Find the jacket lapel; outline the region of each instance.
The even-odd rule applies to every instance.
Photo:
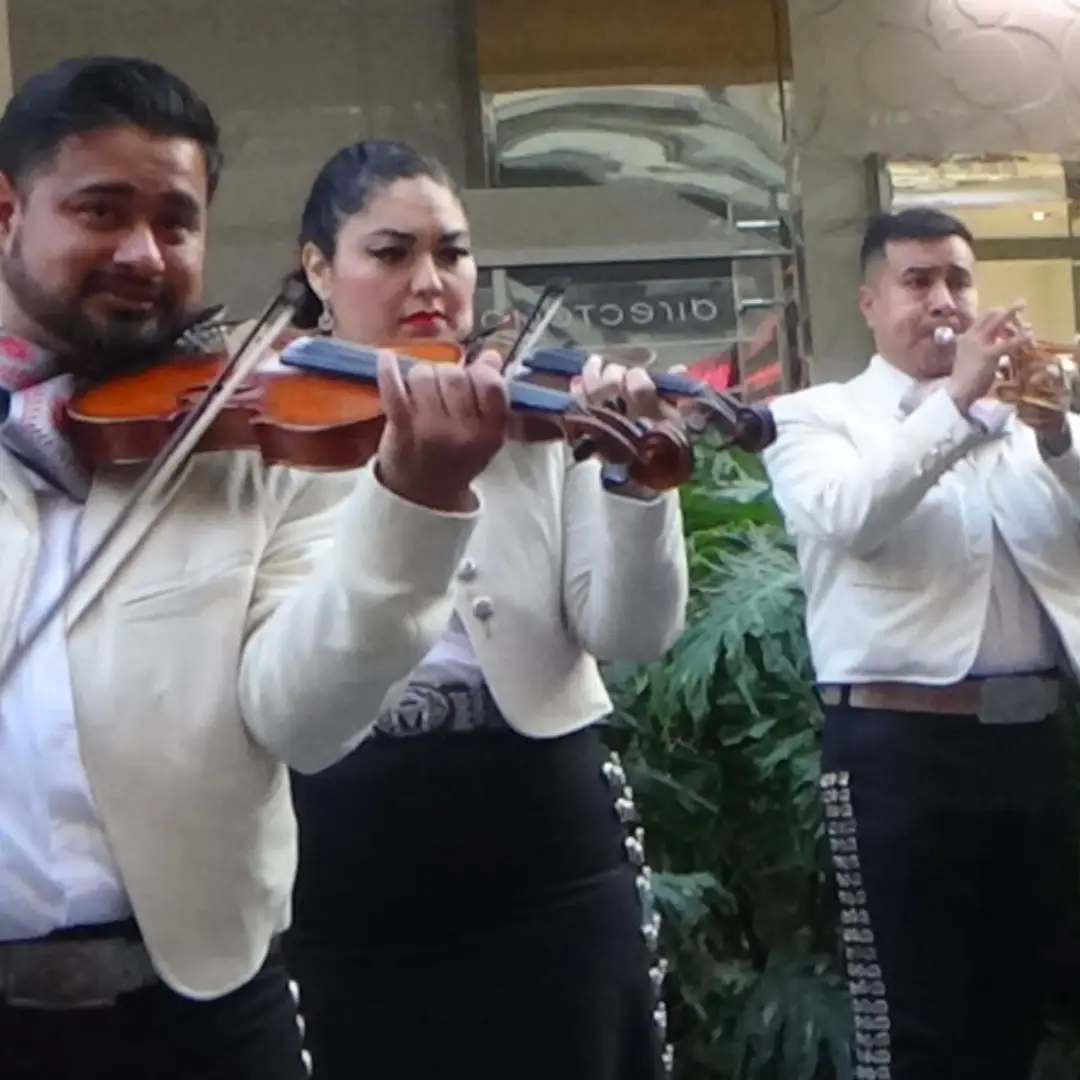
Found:
[[[108,543],[104,555],[97,560],[69,601],[66,612],[66,625],[69,630],[79,621],[141,544],[174,497],[187,474],[187,465],[157,497],[142,500],[136,509],[128,514]],[[78,546],[78,566],[82,566],[106,537],[125,510],[136,478],[139,474],[138,469],[119,469],[96,476],[83,512]]]

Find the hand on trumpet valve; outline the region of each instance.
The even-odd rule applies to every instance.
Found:
[[[988,396],[1015,408],[1018,419],[1033,429],[1044,452],[1054,455],[1063,453],[1071,444],[1068,416],[1080,374],[1071,355],[1074,350],[1050,346],[1035,339],[1033,329],[1020,315],[1023,305],[1018,303],[1007,309],[995,309],[984,314],[966,334],[955,337],[957,351],[949,386],[957,405],[966,413],[978,398]],[[946,331],[951,333],[951,327],[935,330],[935,342],[946,345]]]
[[[1002,360],[1012,364],[1016,354],[1031,343],[1019,320],[1019,314],[1024,305],[1019,302],[1007,308],[993,308],[980,315],[966,332],[957,335],[948,327],[938,327],[934,334],[934,341],[940,345],[948,344],[947,335],[952,334],[956,352],[951,374],[948,381],[948,391],[962,413],[967,414],[976,401],[990,394],[999,378]]]

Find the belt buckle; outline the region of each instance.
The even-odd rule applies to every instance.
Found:
[[[114,1006],[119,995],[124,941],[93,940],[82,942],[40,942],[11,946],[0,960],[4,1001],[10,1006],[43,1010],[67,1010],[102,1008]]]
[[[1054,682],[1032,675],[1000,676],[984,680],[980,687],[980,701],[977,718],[984,724],[1018,725],[1041,721],[1055,709],[1058,689]]]

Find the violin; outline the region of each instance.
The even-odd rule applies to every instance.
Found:
[[[123,373],[77,391],[65,407],[65,426],[76,455],[89,470],[112,465],[145,465],[121,508],[54,599],[23,634],[0,667],[0,688],[6,684],[49,626],[89,581],[91,573],[110,553],[115,540],[146,504],[160,498],[195,454],[223,450],[257,450],[266,461],[319,470],[359,468],[374,455],[385,421],[376,384],[377,352],[333,339],[289,338],[288,331],[305,293],[299,282],[288,282],[246,331],[234,351],[180,352],[169,360]],[[534,421],[532,437],[569,439],[579,459],[595,452],[626,469],[633,481],[661,490],[673,488],[693,474],[693,453],[683,433],[672,424],[636,424],[614,411],[583,406],[570,394],[518,382],[509,384],[512,409]],[[467,352],[456,345],[408,342],[403,367],[419,362],[463,363]],[[111,570],[89,585],[81,599],[84,610],[111,580]],[[283,342],[276,364],[266,362]]]
[[[338,470],[362,467],[376,452],[385,422],[377,385],[378,352],[333,338],[284,336],[278,338],[278,358],[262,364],[235,387],[195,446],[194,453],[247,449],[259,452],[265,462],[309,470]],[[141,370],[126,372],[74,394],[66,409],[66,429],[75,453],[86,468],[146,463],[158,455],[190,410],[206,398],[228,358],[224,353],[181,355]],[[660,491],[676,487],[691,476],[694,456],[684,435],[672,425],[639,425],[613,410],[582,406],[570,393],[519,381],[507,383],[511,408],[533,421],[521,429],[530,441],[566,439],[581,457],[593,454],[623,468],[633,481]],[[412,340],[387,344],[405,371],[416,363],[464,363],[466,350],[452,342]]]
[[[716,390],[704,382],[681,374],[664,371],[652,371],[650,376],[661,399],[674,403],[685,403],[692,406],[686,417],[687,426],[697,435],[712,426],[719,430],[729,444],[750,452],[759,453],[768,448],[778,437],[774,418],[767,406],[745,404],[731,394]],[[580,374],[590,354],[574,348],[541,348],[523,356],[521,363],[532,375],[567,381]]]
[[[716,390],[705,382],[673,372],[651,370],[650,375],[660,397],[670,403],[683,405],[685,426],[694,434],[701,434],[710,427],[720,431],[727,444],[752,453],[761,453],[777,439],[776,423],[768,406],[746,404],[730,393]],[[584,350],[566,347],[535,347],[521,350],[514,369],[520,375],[527,374],[549,386],[568,386],[572,379],[580,375],[591,354]],[[486,347],[498,348],[516,329],[517,315],[516,311],[502,324],[476,335],[469,345],[473,351]]]

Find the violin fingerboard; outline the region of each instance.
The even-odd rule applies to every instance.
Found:
[[[375,351],[356,346],[338,339],[302,337],[290,343],[281,351],[279,358],[282,365],[300,370],[345,378],[370,384],[376,381],[378,355]]]
[[[336,339],[307,337],[298,339],[285,347],[279,355],[282,365],[299,370],[370,383],[376,380],[378,353]],[[580,409],[575,401],[563,392],[510,379],[507,384],[510,401],[515,411],[553,415],[561,415]],[[398,357],[404,372],[414,364],[423,362],[404,357]]]
[[[543,348],[536,350],[524,358],[523,363],[532,373],[564,376],[570,378],[581,374],[583,363],[589,354],[570,348]]]

